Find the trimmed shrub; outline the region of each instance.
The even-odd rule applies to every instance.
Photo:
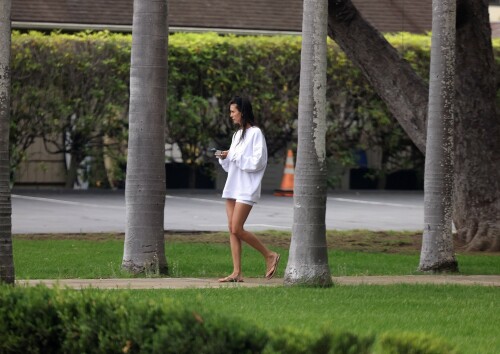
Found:
[[[441,339],[428,335],[417,333],[386,333],[381,336],[379,341],[382,353],[389,354],[398,354],[402,353],[409,354],[454,354],[459,353],[457,349]]]
[[[21,33],[14,31],[12,41],[12,105],[11,152],[13,168],[25,158],[24,152],[36,136],[43,136],[54,153],[66,152],[72,155],[75,162],[68,174],[75,174],[76,167],[85,163],[85,157],[105,154],[115,162],[114,175],[120,179],[127,136],[127,116],[131,35],[105,32],[66,34],[57,33],[47,34],[37,32]],[[234,128],[227,111],[227,102],[233,94],[247,95],[252,99],[259,124],[265,132],[270,157],[280,152],[294,141],[297,120],[301,38],[297,36],[222,36],[213,33],[199,34],[177,34],[171,35],[169,43],[168,142],[179,144],[183,162],[193,165],[203,163],[210,140],[221,148],[228,147]],[[373,143],[371,137],[388,152],[397,144],[397,151],[406,150],[400,146],[409,144],[402,131],[394,128],[394,121],[362,75],[347,59],[333,42],[328,43],[328,155],[339,163],[352,164],[352,149]],[[405,54],[414,59],[423,71],[428,61],[428,47],[407,42]],[[429,37],[421,35],[421,43],[428,42]],[[361,135],[367,141],[361,142]]]
[[[212,314],[199,314],[173,303],[167,299],[159,303],[130,301],[126,295],[105,291],[90,289],[80,291],[53,289],[39,286],[34,288],[16,288],[3,286],[1,290],[0,303],[0,353],[174,353],[258,353],[263,351],[268,339],[265,331],[237,319],[225,318]]]
[[[72,35],[56,34],[47,35],[37,32],[25,34],[14,32],[12,38],[12,92],[11,113],[12,121],[10,134],[12,163],[13,168],[24,159],[25,149],[38,137],[43,137],[51,153],[70,153],[72,163],[68,171],[68,184],[72,186],[79,166],[85,164],[85,158],[103,154],[112,155],[112,151],[103,151],[109,149],[114,149],[118,141],[126,141],[126,121],[124,117],[128,103],[128,96],[130,57],[130,38],[123,36],[110,36],[107,32],[87,33],[80,33]]]
[[[375,336],[361,336],[344,331],[338,332],[326,329],[314,334],[291,328],[279,328],[268,332],[257,326],[234,317],[229,317],[207,312],[198,313],[166,298],[160,301],[134,301],[126,293],[93,289],[76,290],[44,287],[16,287],[0,285],[0,354],[27,353],[222,353],[279,353],[288,354],[311,353],[366,354],[374,352],[374,343],[385,353],[425,354],[456,353],[454,348],[440,339],[420,334],[383,334],[377,343]]]
[[[105,155],[115,162],[113,174],[116,179],[122,178],[127,136],[127,120],[131,35],[104,32],[70,34],[30,32],[24,33],[14,32],[12,38],[12,97],[11,152],[13,168],[25,157],[24,152],[36,136],[42,135],[51,145],[52,152],[69,152],[78,164],[84,164],[86,156]],[[204,162],[209,141],[221,148],[228,147],[234,128],[227,111],[227,102],[233,94],[247,95],[252,99],[258,122],[266,136],[270,156],[281,156],[282,148],[291,146],[295,140],[298,102],[301,38],[297,36],[223,36],[212,33],[197,34],[175,33],[169,39],[168,143],[179,143],[184,164],[198,165]],[[356,166],[355,151],[377,146],[382,152],[382,174],[401,169],[418,169],[423,167],[423,159],[361,73],[347,58],[334,42],[328,41],[327,92],[327,156],[338,165]],[[426,81],[428,77],[431,36],[399,33],[385,36],[389,41]],[[493,44],[497,65],[500,66],[500,40],[494,40]]]
[[[305,353],[326,353],[349,354],[368,354],[372,352],[372,348],[375,338],[371,336],[363,337],[347,332],[341,332],[335,333],[325,330],[319,334],[313,335],[307,332],[301,331],[291,328],[285,328],[270,334],[270,340],[265,352],[266,353],[298,354]]]
[[[54,353],[59,352],[63,331],[61,327],[61,321],[56,293],[40,288],[27,291],[22,291],[22,289],[2,286],[0,292],[0,353]]]

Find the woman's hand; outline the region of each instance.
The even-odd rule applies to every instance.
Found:
[[[220,154],[216,155],[217,157],[221,159],[225,159],[227,156],[229,151],[227,150],[225,151],[221,151]]]

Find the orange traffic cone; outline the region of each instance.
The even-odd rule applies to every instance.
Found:
[[[277,196],[285,196],[289,197],[293,196],[294,180],[294,165],[293,152],[289,149],[287,152],[287,156],[284,171],[280,189],[275,190],[274,195]]]

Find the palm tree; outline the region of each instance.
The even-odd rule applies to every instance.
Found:
[[[11,90],[10,79],[11,28],[11,21],[10,17],[11,9],[11,0],[5,0],[0,3],[0,282],[13,284],[15,280],[12,246],[11,208],[10,179],[9,146],[10,104],[10,94]]]
[[[454,133],[457,138],[454,143],[454,187],[453,194],[454,222],[457,229],[457,238],[465,244],[468,251],[500,251],[500,147],[500,112],[497,100],[497,81],[495,58],[493,50],[487,0],[459,0],[457,4],[456,48],[457,52],[456,75],[457,85],[456,114],[454,118]],[[416,146],[424,153],[426,148],[426,123],[428,110],[429,86],[412,67],[378,31],[364,19],[351,0],[329,0],[329,34],[363,74]]]
[[[167,86],[167,60],[168,38],[167,1],[134,0],[134,6],[130,79],[130,102],[128,155],[126,177],[126,232],[122,267],[134,273],[146,271],[150,269],[164,273],[167,269],[164,246],[165,169],[164,135],[166,112]]]
[[[457,271],[458,267],[453,248],[452,229],[451,224],[452,212],[453,166],[452,158],[453,146],[453,120],[455,100],[455,76],[456,0],[433,0],[432,42],[431,47],[430,82],[427,133],[424,192],[424,228],[419,270],[424,271]]]
[[[304,0],[303,9],[302,42],[298,121],[298,141],[294,191],[294,219],[289,258],[285,273],[285,285],[331,286],[332,281],[328,263],[326,240],[326,228],[325,224],[327,176],[325,143],[326,125],[326,52],[327,30],[327,1]]]

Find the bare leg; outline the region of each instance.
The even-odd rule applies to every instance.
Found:
[[[266,276],[275,265],[279,259],[279,255],[275,252],[270,251],[253,233],[244,230],[244,224],[253,206],[242,203],[237,203],[233,201],[235,206],[232,209],[232,216],[230,224],[231,241],[233,236],[239,240],[239,250],[238,261],[241,262],[241,241],[244,241],[263,255],[266,261]],[[238,266],[240,270],[241,266],[239,262]]]
[[[229,276],[233,278],[241,276],[241,259],[242,249],[241,240],[232,233],[231,234],[232,225],[232,221],[235,205],[236,204],[234,199],[226,199],[226,211],[228,219],[228,226],[230,233],[230,242],[231,252],[233,264],[233,273]]]

